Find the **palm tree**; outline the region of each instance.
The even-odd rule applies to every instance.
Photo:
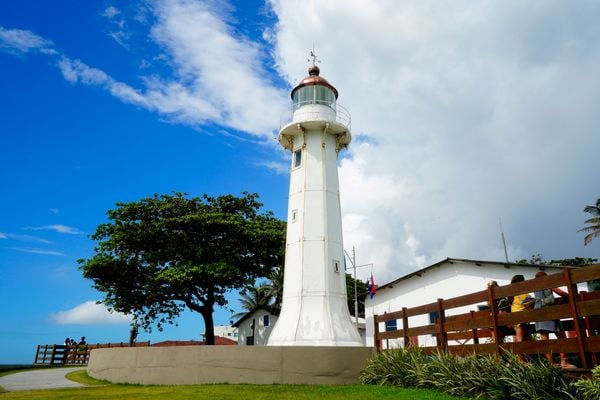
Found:
[[[270,294],[266,285],[262,285],[260,286],[251,286],[247,287],[240,293],[241,297],[239,300],[243,311],[237,313],[232,315],[232,319],[237,319],[250,312],[258,308],[262,308],[270,311],[274,299],[272,295]]]
[[[264,285],[264,286],[268,295],[274,300],[271,306],[271,310],[274,314],[278,315],[281,309],[281,306],[283,294],[283,285],[284,275],[282,267],[275,267],[268,276],[269,282]]]
[[[600,236],[600,198],[597,200],[595,205],[589,205],[584,208],[584,212],[588,213],[593,216],[585,221],[585,223],[590,225],[578,230],[581,231],[588,232],[584,239],[584,245],[586,245],[592,241],[595,238]]]

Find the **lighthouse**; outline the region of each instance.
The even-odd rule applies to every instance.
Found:
[[[290,178],[283,295],[281,312],[268,341],[268,346],[362,346],[359,334],[351,319],[347,304],[338,173],[337,168],[338,155],[351,141],[350,114],[337,103],[338,90],[321,76],[315,57],[312,52],[313,61],[308,70],[309,76],[302,80],[291,92],[292,104],[290,111],[282,122],[279,134],[279,143],[292,154]]]

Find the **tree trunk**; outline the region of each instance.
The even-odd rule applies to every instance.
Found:
[[[205,326],[205,336],[204,340],[206,345],[215,345],[214,332],[214,323],[213,319],[214,301],[214,297],[211,292],[207,297],[208,298],[202,300],[202,304],[201,306],[192,302],[187,299],[182,299],[186,304],[190,310],[200,313],[203,318]]]
[[[214,324],[212,310],[211,312],[212,306],[210,309],[205,311],[202,311],[201,314],[204,320],[205,326],[205,345],[215,345]]]

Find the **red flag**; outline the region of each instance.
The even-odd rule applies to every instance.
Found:
[[[376,292],[376,289],[374,281],[373,275],[371,272],[371,278],[369,282],[368,283],[368,290],[370,295],[370,299],[372,299],[374,296]]]

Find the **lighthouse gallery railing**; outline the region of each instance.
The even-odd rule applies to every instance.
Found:
[[[280,128],[294,121],[294,117],[297,111],[301,110],[302,114],[302,119],[311,120],[322,120],[325,122],[336,122],[346,127],[350,132],[351,128],[351,117],[349,111],[339,104],[332,105],[328,102],[316,100],[307,101],[296,103],[288,107],[288,108],[281,117],[280,122]],[[324,113],[316,108],[311,108],[310,105],[320,105],[328,108],[333,112],[329,113]]]

